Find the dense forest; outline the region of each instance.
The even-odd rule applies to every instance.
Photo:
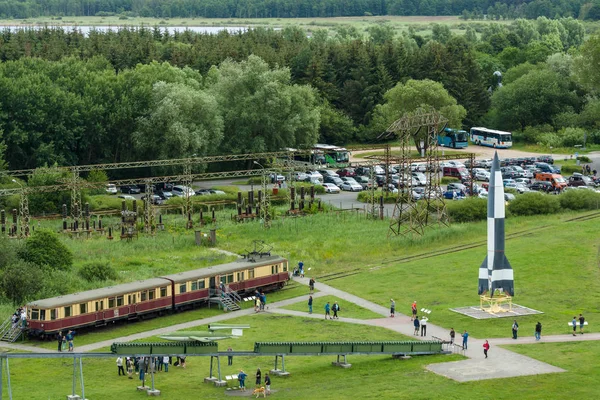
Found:
[[[596,68],[600,57],[600,40],[597,35],[584,42],[585,31],[581,22],[570,18],[555,20],[540,18],[534,21],[521,19],[508,24],[477,24],[469,27],[464,34],[453,34],[446,25],[433,25],[426,37],[413,30],[398,37],[387,25],[372,25],[366,38],[346,27],[332,36],[325,30],[316,30],[310,39],[302,29],[288,28],[278,31],[260,28],[236,33],[198,34],[187,31],[173,35],[159,29],[131,28],[83,35],[79,32],[48,28],[1,32],[0,39],[0,166],[15,169],[57,164],[68,165],[150,159],[209,154],[265,151],[311,144],[318,140],[330,143],[371,142],[404,112],[426,104],[447,112],[453,127],[480,125],[515,131],[515,139],[550,146],[571,146],[584,141],[600,143],[600,101],[597,96],[600,85]],[[494,71],[505,74],[500,88]]]
[[[199,17],[214,18],[307,18],[375,15],[431,16],[446,15],[462,15],[473,18],[483,18],[484,13],[493,18],[523,18],[534,19],[540,16],[552,18],[561,17],[573,17],[581,19],[600,19],[600,0],[356,0],[0,0],[0,18],[29,18],[43,16],[100,16],[115,15],[166,18],[180,17],[187,18]]]

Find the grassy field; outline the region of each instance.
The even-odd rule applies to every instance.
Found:
[[[329,302],[332,306],[336,300],[340,307],[340,311],[337,316],[358,319],[371,319],[382,318],[382,316],[374,312],[333,296],[329,296],[325,297],[313,298],[313,313],[315,314],[324,315],[324,308],[326,303]],[[283,308],[296,311],[308,312],[308,296],[306,296],[306,300],[284,307]],[[330,315],[334,315],[332,311]]]
[[[272,377],[272,389],[278,391],[273,395],[282,399],[314,399],[340,399],[371,398],[375,395],[384,399],[491,399],[500,400],[517,398],[546,400],[561,399],[567,396],[592,400],[597,394],[597,378],[600,372],[596,358],[600,351],[600,342],[523,345],[507,346],[511,350],[536,358],[567,370],[565,373],[459,383],[427,371],[424,366],[433,363],[461,360],[459,355],[414,357],[408,360],[395,360],[386,356],[349,356],[348,361],[353,364],[349,370],[331,367],[332,357],[286,357],[286,369],[292,374],[287,378]],[[404,340],[404,336],[379,328],[294,317],[260,314],[233,320],[234,323],[249,323],[252,327],[241,339],[218,342],[221,350],[231,345],[234,350],[250,350],[255,341],[292,340],[298,341],[329,340],[353,340],[363,337],[373,340]],[[14,399],[58,399],[71,392],[73,364],[68,360],[23,360],[10,360],[11,381]],[[162,391],[161,397],[167,399],[186,399],[197,398],[220,399],[226,397],[223,389],[202,383],[203,377],[208,376],[209,359],[188,357],[186,369],[171,367],[168,373],[161,372],[156,375],[156,387]],[[135,390],[139,382],[136,375],[133,380],[117,376],[115,358],[103,359],[84,359],[84,376],[87,399],[117,398],[124,400],[147,398],[146,394]],[[241,368],[248,374],[248,387],[253,387],[255,370],[260,367],[263,375],[273,366],[273,357],[235,357],[231,367],[222,359],[221,370],[223,375],[238,373]],[[7,394],[5,383],[3,390]]]

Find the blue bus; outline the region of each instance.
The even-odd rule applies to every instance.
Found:
[[[512,136],[511,132],[507,132],[480,127],[473,127],[470,131],[470,138],[473,143],[479,145],[492,147],[497,148],[508,148],[512,147]]]
[[[462,130],[457,130],[449,128],[445,128],[438,136],[438,143],[440,146],[454,148],[466,148],[468,145],[468,135],[466,131]]]

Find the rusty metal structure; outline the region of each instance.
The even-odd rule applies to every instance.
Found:
[[[419,108],[414,112],[408,113],[390,125],[386,132],[385,137],[397,136],[400,148],[399,167],[399,192],[388,234],[388,236],[416,234],[423,235],[426,228],[434,224],[448,226],[448,218],[443,194],[440,188],[439,166],[440,162],[437,137],[439,132],[445,128],[448,120],[437,111]],[[413,150],[413,143],[418,140],[422,153],[421,161],[425,162],[427,166],[427,182],[425,188],[425,195],[422,202],[417,203],[413,195],[411,163],[414,159],[411,154]]]

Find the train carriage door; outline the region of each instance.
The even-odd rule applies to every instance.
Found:
[[[104,320],[104,301],[102,300],[98,300],[100,301],[95,301],[95,305],[94,303],[95,309],[95,319],[96,321],[100,321]]]
[[[209,280],[209,287],[210,291],[215,290],[216,290],[216,277],[212,276]]]

